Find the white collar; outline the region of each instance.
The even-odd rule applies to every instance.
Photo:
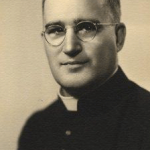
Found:
[[[77,111],[77,107],[78,99],[77,99],[73,97],[67,97],[62,95],[61,92],[61,87],[58,93],[58,95],[61,99],[65,106],[68,111]]]

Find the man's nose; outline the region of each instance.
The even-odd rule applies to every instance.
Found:
[[[71,57],[74,57],[79,54],[82,50],[81,42],[76,35],[76,33],[75,33],[73,28],[69,28],[68,30],[67,28],[66,35],[63,48],[63,52],[67,55]]]

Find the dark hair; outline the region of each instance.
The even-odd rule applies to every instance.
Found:
[[[106,0],[106,4],[105,2],[106,6],[108,6],[109,9],[110,7],[110,14],[109,14],[113,22],[120,22],[121,16],[121,7],[120,0]],[[44,13],[44,5],[46,0],[42,0],[42,10]]]
[[[110,9],[110,15],[111,19],[115,22],[120,22],[121,18],[121,7],[120,0],[106,0],[106,4]]]

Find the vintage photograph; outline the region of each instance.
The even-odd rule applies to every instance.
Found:
[[[150,63],[150,1],[146,0],[141,1],[133,0],[55,0],[28,0],[24,1],[20,0],[0,0],[0,98],[1,102],[0,109],[0,149],[7,150],[150,150]]]

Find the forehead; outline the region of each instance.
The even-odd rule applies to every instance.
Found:
[[[105,7],[105,1],[107,0],[62,0],[47,0],[45,1],[44,14],[44,19],[45,23],[51,21],[56,21],[71,22],[75,20],[80,18],[83,19],[93,19],[105,22],[108,18],[108,9],[109,8]]]

